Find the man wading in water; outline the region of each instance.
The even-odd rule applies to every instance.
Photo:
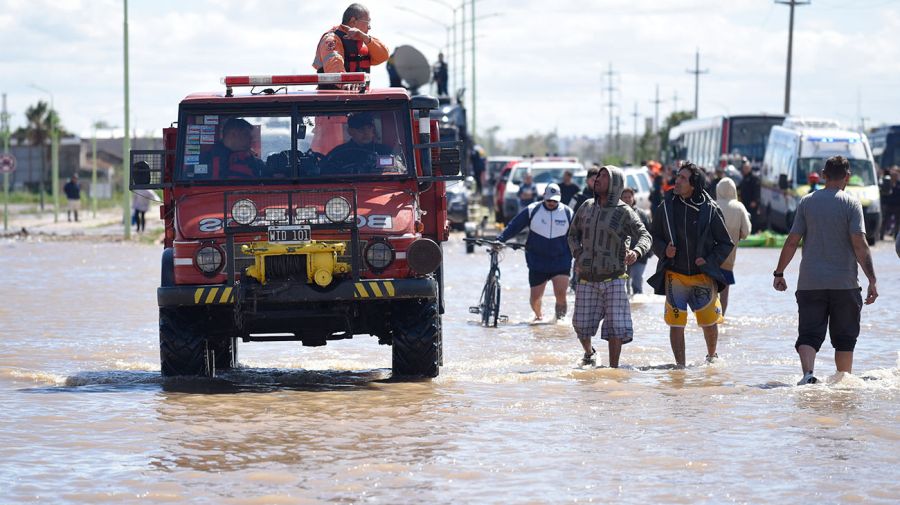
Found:
[[[798,336],[795,347],[800,358],[803,376],[798,385],[813,384],[818,381],[814,374],[815,359],[828,329],[835,352],[835,363],[838,372],[851,373],[855,345],[860,331],[860,319],[863,302],[858,281],[858,263],[869,281],[865,304],[874,303],[878,295],[872,257],[866,241],[862,206],[858,200],[844,191],[851,175],[849,161],[840,155],[826,160],[824,171],[825,187],[803,197],[798,205],[791,231],[783,247],[774,274],[773,288],[784,292],[788,287],[783,275],[802,239],[804,245],[795,295],[799,311]]]
[[[670,327],[670,340],[677,367],[684,367],[686,363],[684,338],[688,306],[694,312],[698,325],[702,327],[707,347],[706,361],[711,364],[717,357],[716,351],[718,334],[717,324],[723,319],[718,294],[727,284],[720,267],[734,247],[726,227],[721,210],[705,191],[705,175],[694,163],[684,162],[677,173],[674,188],[665,194],[663,201],[656,210],[652,220],[653,252],[660,258],[656,274],[647,280],[657,294],[666,296],[665,321]]]
[[[633,328],[628,296],[626,290],[626,268],[648,253],[650,246],[650,236],[636,212],[620,199],[624,186],[624,175],[616,166],[603,166],[599,171],[592,187],[596,197],[588,200],[579,208],[568,231],[568,244],[574,258],[577,282],[573,326],[584,351],[580,366],[596,366],[596,358],[591,342],[602,320],[601,338],[608,341],[610,367],[618,368],[621,346],[633,339]]]

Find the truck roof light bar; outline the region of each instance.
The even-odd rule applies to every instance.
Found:
[[[361,72],[352,72],[350,73],[325,73],[298,75],[262,75],[228,76],[224,77],[220,80],[226,87],[226,96],[233,96],[233,87],[275,86],[320,85],[357,85],[361,93],[366,91],[370,82],[369,74]]]

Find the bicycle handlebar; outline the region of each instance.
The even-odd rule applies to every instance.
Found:
[[[464,238],[464,241],[473,243],[480,246],[489,246],[501,248],[510,248],[516,250],[520,249],[525,247],[525,244],[517,243],[507,243],[495,240],[491,240],[480,238]]]

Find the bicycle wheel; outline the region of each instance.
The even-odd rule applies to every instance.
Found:
[[[485,285],[482,298],[481,310],[482,320],[482,325],[486,327],[490,326],[492,309],[494,304],[494,291],[493,287],[496,282],[493,275],[489,275],[488,279]]]
[[[496,328],[498,323],[499,316],[500,302],[501,292],[499,279],[496,279],[492,286],[492,289],[494,293],[492,297],[492,302],[493,322],[492,326]]]

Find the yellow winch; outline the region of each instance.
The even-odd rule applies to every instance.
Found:
[[[327,243],[314,241],[306,244],[283,244],[264,242],[252,242],[241,247],[242,253],[254,256],[254,264],[246,269],[246,274],[263,284],[267,283],[266,264],[270,264],[270,269],[277,265],[296,266],[299,256],[305,256],[305,272],[308,283],[314,283],[322,287],[328,286],[332,282],[334,275],[350,273],[350,264],[337,262],[338,255],[343,255],[346,249],[346,242]]]

